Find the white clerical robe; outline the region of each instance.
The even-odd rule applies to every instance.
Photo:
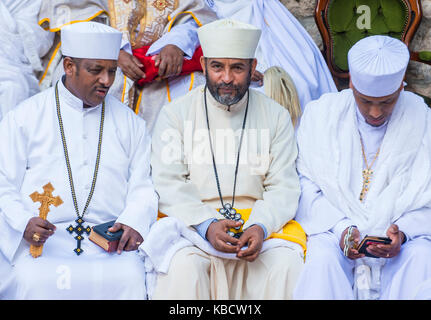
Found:
[[[154,39],[144,45],[150,45],[146,56],[152,56],[158,54],[164,46],[169,44],[177,46],[185,53],[185,58],[190,60],[199,44],[197,33],[199,25],[215,20],[217,15],[207,6],[205,1],[197,0],[170,1],[164,4],[169,8],[159,10],[160,4],[155,1],[147,2],[144,9],[149,14],[132,32],[137,33],[141,26],[148,29],[145,39]],[[39,16],[40,22],[43,26],[49,25],[49,29],[52,33],[57,32],[65,25],[82,21],[95,21],[108,24],[123,32],[122,49],[132,55],[129,30],[130,26],[130,20],[136,13],[125,14],[130,8],[134,10],[138,6],[142,6],[137,1],[107,0],[63,0],[59,1],[43,0]],[[205,78],[201,72],[195,72],[191,74],[171,77],[165,81],[154,81],[146,84],[139,90],[130,90],[134,85],[133,81],[125,76],[120,68],[118,68],[115,81],[110,90],[111,94],[122,102],[136,109],[135,112],[146,121],[147,131],[151,134],[161,107],[172,101],[205,82]],[[61,56],[61,48],[58,44],[59,40],[52,46],[51,53],[45,57],[46,63],[46,68],[40,78],[40,88],[47,88],[54,84],[64,73]],[[171,7],[175,8],[174,12],[169,11]],[[150,24],[147,28],[144,23]],[[158,14],[153,14],[155,9]],[[154,37],[160,33],[160,37]]]
[[[318,98],[325,93],[338,91],[326,63],[319,49],[311,37],[301,24],[279,0],[206,0],[220,18],[230,18],[254,25],[262,30],[262,34],[256,52],[258,64],[256,69],[262,73],[271,66],[278,66],[283,68],[291,77],[296,87],[302,110],[307,103]],[[256,87],[263,92],[263,87]]]
[[[431,195],[425,192],[430,181],[430,147],[429,126],[430,112],[420,99],[412,93],[402,92],[390,119],[378,128],[367,124],[354,102],[351,89],[335,94],[325,95],[319,100],[309,104],[311,109],[303,119],[298,134],[298,145],[300,152],[298,159],[298,170],[300,174],[302,192],[297,217],[308,236],[306,263],[295,292],[295,299],[413,299],[420,283],[430,276],[431,268],[430,232],[431,228]],[[350,225],[357,225],[362,237],[367,234],[384,236],[391,222],[397,224],[408,240],[402,247],[399,255],[390,259],[365,258],[354,261],[344,257],[339,245],[342,232]],[[374,172],[370,189],[362,205],[359,200],[359,194],[362,187],[361,170],[365,168],[360,145],[360,136],[364,144],[364,149],[368,164],[372,162],[379,149],[379,154],[372,168]],[[359,213],[361,209],[371,212],[365,218]],[[405,183],[396,186],[401,176]],[[415,174],[423,175],[424,179],[416,179]],[[397,205],[397,198],[402,198],[402,205]],[[337,190],[334,184],[338,184],[343,189]],[[338,203],[335,198],[342,199]]]
[[[263,252],[255,262],[248,263],[233,256],[229,258],[220,253],[216,254],[205,246],[210,244],[194,231],[195,236],[189,236],[190,243],[182,248],[169,246],[154,253],[149,242],[144,249],[152,262],[169,260],[167,274],[159,272],[154,297],[158,299],[184,298],[189,299],[201,298],[234,299],[266,298],[283,299],[289,298],[294,284],[303,264],[303,253],[301,248],[292,242],[278,239],[286,244]],[[199,87],[163,108],[159,116],[152,139],[152,159],[153,177],[159,197],[159,210],[170,217],[176,217],[187,227],[198,225],[209,219],[224,219],[216,210],[221,207],[210,150],[204,103],[204,87]],[[295,216],[299,194],[299,183],[295,167],[296,151],[293,128],[288,111],[255,89],[250,89],[248,110],[237,178],[234,207],[240,209],[252,208],[250,217],[244,225],[244,229],[254,224],[260,224],[265,228],[268,235],[279,230]],[[208,91],[207,96],[208,114],[219,181],[224,203],[232,203],[236,158],[248,97],[247,93],[238,103],[228,107],[217,102]],[[165,218],[155,224],[149,236],[156,242],[163,242],[165,237],[174,237],[168,232],[162,232],[160,226]],[[207,244],[198,247],[192,237],[196,237]],[[174,251],[171,262],[167,257]],[[276,283],[277,276],[282,277],[280,282]]]
[[[39,26],[37,22],[37,15],[41,4],[41,0],[25,0],[21,1],[9,0],[0,1],[0,102],[0,121],[8,111],[14,108],[23,100],[39,92],[38,82],[33,72],[37,72],[43,70],[39,56],[43,56],[49,50],[53,37]]]
[[[28,99],[6,116],[0,124],[0,134],[3,138],[0,149],[0,225],[2,236],[9,241],[1,241],[0,250],[13,268],[0,293],[0,297],[12,299],[146,299],[144,264],[136,252],[108,253],[90,241],[85,233],[81,246],[83,252],[78,257],[74,251],[78,243],[66,229],[70,225],[75,226],[76,215],[73,204],[57,116],[54,86]],[[146,131],[145,123],[128,108],[111,96],[107,94],[100,163],[94,193],[84,218],[84,226],[91,226],[114,220],[129,226],[138,231],[145,239],[151,224],[155,221],[157,209],[157,199],[150,176],[150,139]],[[58,86],[61,112],[78,206],[81,215],[91,187],[97,152],[102,105],[91,108],[83,108],[83,102],[67,90],[60,80]],[[54,188],[53,196],[60,196],[64,203],[57,207],[51,206],[47,219],[56,226],[56,231],[44,244],[42,256],[35,259],[29,255],[29,245],[23,238],[23,233],[30,218],[37,216],[40,203],[34,203],[29,195],[35,191],[42,193],[42,187],[50,181]]]

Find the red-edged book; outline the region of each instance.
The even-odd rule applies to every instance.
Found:
[[[90,240],[101,247],[108,252],[112,252],[116,251],[121,237],[123,233],[122,229],[116,232],[112,233],[107,230],[115,224],[115,220],[109,222],[97,225],[93,227],[89,237]]]

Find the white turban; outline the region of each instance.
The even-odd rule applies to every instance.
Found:
[[[357,42],[348,52],[348,58],[350,77],[352,83],[356,90],[364,95],[372,97],[381,97],[389,95],[393,93],[401,86],[410,57],[408,47],[402,42],[392,37],[376,35],[367,37]]]
[[[198,29],[198,34],[204,57],[213,58],[227,58],[248,59],[255,58],[255,53],[259,40],[262,31],[252,25],[230,19],[220,19],[205,25]]]
[[[61,50],[63,55],[75,58],[117,60],[118,58],[122,40],[122,33],[119,31],[111,27],[101,23],[91,22],[81,22],[66,26],[61,29]]]

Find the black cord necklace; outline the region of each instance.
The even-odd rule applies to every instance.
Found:
[[[240,155],[242,144],[245,128],[247,116],[249,103],[249,92],[247,92],[247,102],[243,121],[241,134],[238,149],[234,178],[234,182],[232,200],[232,204],[228,203],[224,203],[221,191],[220,185],[215,158],[212,142],[208,113],[207,100],[206,96],[207,92],[207,86],[205,86],[204,95],[204,104],[205,108],[207,125],[209,140],[210,147],[216,183],[222,208],[219,211],[225,218],[230,220],[239,221],[243,224],[244,222],[241,218],[241,216],[234,208],[236,186]],[[228,235],[238,238],[242,234],[228,231]],[[236,230],[238,230],[242,227],[237,227]]]

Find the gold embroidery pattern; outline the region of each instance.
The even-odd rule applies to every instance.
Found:
[[[155,0],[153,3],[153,5],[156,9],[160,11],[164,11],[164,10],[168,5],[167,1],[165,0]]]
[[[108,0],[111,20],[111,25],[127,35],[133,49],[135,49],[152,44],[162,36],[169,21],[168,17],[179,7],[179,0],[131,0],[126,3],[124,0]]]
[[[164,29],[169,22],[168,16],[172,14],[178,6],[178,0],[157,0],[148,5],[146,3],[146,9],[145,16],[141,18],[140,23],[140,29],[136,39],[136,48],[143,46],[150,45],[162,37]],[[153,5],[158,2],[159,6]]]

